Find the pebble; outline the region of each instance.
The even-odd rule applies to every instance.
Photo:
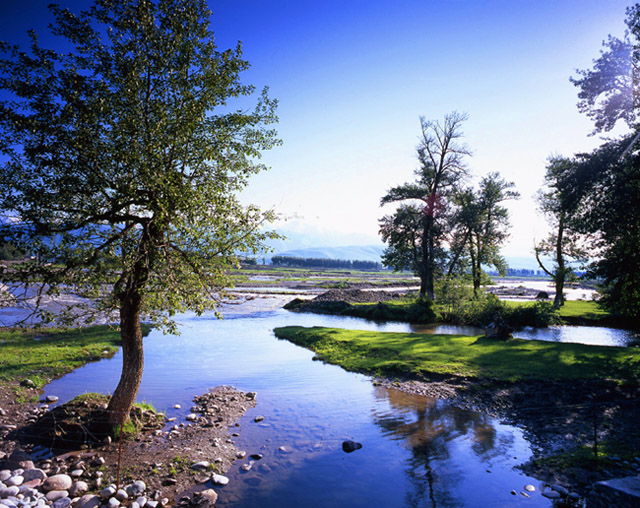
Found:
[[[125,501],[129,497],[127,493],[124,489],[118,489],[115,495],[116,499],[121,502]]]
[[[191,465],[192,469],[206,469],[210,467],[210,462],[206,461],[201,461]]]
[[[100,497],[105,498],[109,498],[114,495],[117,491],[116,487],[112,485],[109,485],[100,491]]]
[[[542,492],[542,496],[543,496],[549,499],[557,499],[561,497],[559,493],[553,490],[546,490]]]
[[[146,489],[146,485],[143,481],[139,480],[125,487],[125,490],[129,496],[133,497],[136,496],[140,496]]]
[[[56,403],[59,399],[57,396],[53,395],[47,395],[45,399],[46,403]]]
[[[155,500],[148,500],[146,504],[147,507],[150,508],[157,508],[159,502]]]
[[[98,508],[100,505],[100,501],[99,497],[93,494],[89,494],[81,497],[75,504],[75,508]]]
[[[566,488],[560,485],[554,485],[556,484],[550,486],[550,488],[554,491],[555,491],[564,496],[567,496],[569,492]]]
[[[254,418],[254,422],[258,423],[259,422],[263,421],[265,419],[264,416],[260,415],[259,415]]]
[[[36,479],[42,481],[46,480],[47,476],[45,472],[42,469],[35,468],[25,471],[22,475],[25,481],[28,482]]]
[[[53,502],[65,497],[68,497],[69,494],[67,490],[52,490],[48,492],[47,493],[45,497],[49,500]]]
[[[5,469],[0,471],[0,481],[4,482],[12,476],[10,470]]]
[[[116,508],[120,506],[120,502],[117,498],[113,497],[112,497],[110,498],[109,499],[107,505],[110,508]]]
[[[211,480],[214,485],[223,486],[228,484],[230,479],[225,476],[218,474],[213,474],[211,478]]]
[[[181,405],[179,404],[174,404],[173,408],[176,409],[181,409]]]
[[[197,420],[198,416],[194,413],[190,413],[184,418],[188,421],[193,421]]]
[[[143,496],[139,496],[135,501],[139,506],[140,508],[144,508],[147,503],[147,498]]]
[[[535,486],[531,485],[532,484],[528,484],[524,486],[524,490],[530,492],[535,492]]]
[[[362,444],[351,440],[347,440],[342,443],[342,450],[346,453],[351,453],[362,448]]]
[[[24,481],[24,477],[18,474],[17,474],[6,480],[5,484],[9,487],[14,486],[21,486]]]
[[[241,459],[245,458],[246,454],[246,452],[244,451],[240,451],[236,453],[236,457],[239,459]]]
[[[73,483],[72,479],[69,475],[63,474],[56,474],[56,475],[48,477],[43,484],[43,488],[45,491],[58,490],[58,491],[70,489]]]
[[[71,500],[70,498],[65,496],[57,500],[52,504],[53,508],[66,508],[70,506],[71,504]]]
[[[82,476],[84,472],[82,469],[74,469],[70,474],[70,476],[74,478],[78,478]]]
[[[72,498],[78,497],[82,495],[88,491],[88,484],[84,481],[78,481],[73,484],[73,485],[70,490],[69,493]]]

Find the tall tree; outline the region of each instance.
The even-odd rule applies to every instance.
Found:
[[[500,253],[500,247],[508,237],[509,217],[508,210],[501,204],[506,200],[519,198],[519,193],[513,190],[514,184],[505,180],[495,171],[482,178],[478,191],[468,189],[459,193],[456,197],[456,202],[458,209],[453,220],[456,227],[451,244],[451,259],[450,272],[459,257],[461,251],[467,251],[473,283],[474,293],[478,294],[482,279],[482,266],[494,266],[500,274],[506,274],[508,268],[505,260]]]
[[[538,243],[534,243],[534,251],[539,267],[553,279],[555,287],[555,293],[553,307],[557,309],[564,304],[564,288],[566,280],[574,272],[571,262],[587,262],[587,256],[581,237],[577,232],[573,224],[579,203],[570,199],[569,189],[567,185],[575,169],[575,163],[570,159],[562,157],[551,157],[548,162],[543,189],[539,191],[536,197],[540,209],[553,229],[548,237]],[[554,265],[550,267],[543,262],[542,256],[552,256]]]
[[[78,15],[52,4],[52,32],[74,48],[67,54],[41,47],[33,32],[29,51],[2,42],[0,66],[0,86],[10,98],[0,103],[0,148],[6,160],[0,168],[0,209],[8,219],[2,222],[0,237],[36,258],[13,267],[2,275],[15,283],[34,284],[54,295],[64,290],[90,299],[92,311],[119,313],[123,355],[122,375],[109,404],[112,423],[128,414],[138,392],[143,369],[142,317],[174,330],[173,314],[190,309],[200,313],[213,308],[230,281],[225,274],[240,252],[254,252],[269,235],[260,228],[271,215],[239,204],[235,194],[246,185],[248,176],[266,168],[257,161],[261,152],[279,142],[267,126],[275,121],[275,103],[264,91],[252,111],[234,110],[232,99],[253,95],[254,88],[241,83],[238,75],[248,67],[239,44],[234,50],[218,51],[209,24],[210,13],[204,0],[96,0],[93,6]],[[55,318],[77,318],[80,311],[77,305]]]
[[[445,116],[443,123],[421,118],[421,139],[417,149],[419,168],[415,171],[416,181],[391,188],[381,200],[381,206],[393,202],[410,202],[401,206],[394,214],[386,216],[380,221],[380,232],[384,241],[389,243],[384,255],[384,263],[396,269],[411,269],[421,278],[420,296],[434,300],[434,277],[438,267],[438,259],[443,251],[442,244],[446,223],[445,219],[449,203],[452,196],[462,183],[467,174],[465,159],[471,153],[461,141],[462,136],[461,127],[468,115],[454,112]]]
[[[578,109],[594,121],[595,132],[610,131],[620,120],[632,127],[638,117],[638,109],[640,105],[640,3],[636,4],[627,8],[625,22],[628,28],[622,39],[610,35],[603,43],[603,49],[591,69],[577,70],[578,76],[570,81],[579,88]]]

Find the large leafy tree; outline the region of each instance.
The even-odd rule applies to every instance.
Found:
[[[251,110],[234,109],[233,99],[252,95],[255,89],[240,82],[239,76],[248,66],[239,47],[218,52],[209,23],[210,13],[204,0],[96,0],[94,5],[78,15],[52,4],[52,31],[72,49],[66,54],[41,47],[34,32],[28,52],[3,42],[0,64],[0,87],[8,98],[0,103],[0,148],[5,159],[0,168],[0,208],[4,216],[0,237],[34,258],[13,266],[2,275],[5,280],[25,284],[37,283],[42,293],[72,292],[90,302],[83,310],[77,303],[55,318],[77,318],[84,312],[118,313],[123,349],[123,373],[110,401],[111,421],[127,416],[137,394],[143,370],[142,318],[173,328],[172,315],[190,309],[200,313],[213,308],[230,281],[225,274],[240,252],[255,251],[269,235],[260,228],[270,216],[253,207],[242,207],[235,196],[250,175],[265,168],[258,161],[261,152],[279,142],[268,125],[275,121],[275,104],[264,91]]]
[[[474,291],[477,295],[482,281],[483,266],[495,267],[500,274],[506,274],[508,268],[506,261],[500,253],[500,246],[508,239],[509,215],[507,208],[502,205],[504,201],[518,198],[520,194],[513,190],[514,184],[505,180],[495,171],[482,178],[478,190],[468,189],[460,192],[455,198],[457,210],[452,219],[452,223],[455,227],[450,246],[450,272],[454,269],[457,262],[461,259],[467,258],[472,278]],[[466,258],[461,257],[462,252],[467,254]]]
[[[462,184],[467,174],[465,159],[471,154],[462,141],[462,123],[467,119],[467,115],[454,112],[445,116],[443,122],[421,119],[421,139],[417,149],[419,166],[415,172],[417,180],[390,189],[381,200],[381,205],[397,202],[402,203],[395,213],[382,218],[380,222],[380,233],[388,246],[384,254],[383,263],[397,270],[410,269],[420,277],[420,296],[434,300],[434,279],[439,266],[439,261],[444,251],[443,246],[447,223],[448,208],[452,197]]]
[[[631,127],[638,118],[638,109],[640,105],[640,4],[637,3],[627,9],[625,22],[628,28],[622,39],[609,35],[598,58],[594,60],[593,68],[584,70],[577,70],[578,76],[570,80],[579,89],[578,109],[594,121],[595,132],[610,131],[621,120]]]
[[[573,264],[587,261],[588,257],[585,249],[583,236],[576,231],[575,218],[579,211],[580,204],[579,200],[571,199],[571,189],[567,185],[571,179],[575,170],[575,161],[564,157],[551,157],[548,162],[543,189],[538,192],[536,196],[540,210],[546,218],[552,229],[547,237],[534,245],[534,252],[540,268],[554,280],[555,292],[553,307],[557,309],[564,304],[564,288],[566,280],[574,273]],[[549,266],[543,262],[543,256],[550,256],[553,260],[553,266]]]

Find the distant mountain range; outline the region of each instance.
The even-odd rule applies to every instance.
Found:
[[[339,259],[344,260],[354,260],[380,262],[385,245],[358,245],[356,246],[341,246],[309,247],[278,251],[267,257],[268,260],[273,255],[288,256],[306,258]],[[538,270],[540,269],[534,257],[506,257],[509,268],[518,269]]]

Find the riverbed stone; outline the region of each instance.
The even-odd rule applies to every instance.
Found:
[[[59,474],[48,477],[43,484],[43,489],[48,492],[54,490],[61,491],[70,489],[73,483],[72,479],[69,475],[63,474]]]
[[[88,484],[84,481],[76,481],[71,488],[69,492],[70,496],[73,498],[78,497],[82,495],[88,491]]]
[[[68,497],[62,497],[54,502],[52,506],[52,508],[68,508],[71,504],[71,499]]]
[[[66,490],[50,490],[46,495],[45,497],[50,501],[54,502],[62,498],[67,497],[68,497],[68,491]]]
[[[116,499],[117,499],[121,502],[125,501],[129,497],[127,493],[124,489],[118,489],[115,494]]]
[[[82,495],[78,501],[74,503],[74,508],[97,508],[100,506],[101,502],[99,497],[93,494]]]
[[[20,490],[18,486],[10,486],[4,488],[0,490],[0,497],[5,498],[17,496]]]
[[[206,461],[201,461],[196,463],[195,463],[191,466],[193,470],[194,469],[198,470],[201,469],[206,469],[210,467],[210,462]]]
[[[144,508],[147,503],[147,498],[144,496],[138,496],[135,501],[139,506],[140,508]]]
[[[9,487],[14,486],[21,486],[24,481],[24,477],[19,474],[16,474],[10,478],[5,481],[5,485]]]
[[[553,490],[544,490],[541,495],[549,499],[558,499],[561,497],[560,493],[557,492]]]
[[[112,497],[110,498],[109,499],[107,505],[110,508],[115,508],[119,507],[121,503],[120,502],[116,497]]]
[[[223,486],[228,484],[229,482],[229,478],[225,476],[218,474],[214,473],[211,477],[211,482],[215,485]]]
[[[5,470],[0,470],[0,481],[3,482],[5,481],[12,476],[11,473],[11,471],[7,469],[3,469]]]
[[[134,497],[139,496],[146,490],[146,484],[142,480],[138,480],[125,487],[125,490],[130,497]]]
[[[104,499],[105,498],[109,498],[113,496],[117,491],[116,487],[113,485],[109,485],[100,491],[100,497]]]
[[[342,448],[345,453],[351,453],[357,450],[362,448],[362,444],[351,440],[345,440],[342,444]]]
[[[606,508],[614,506],[634,507],[632,508],[640,507],[640,477],[636,476],[620,478],[597,482],[594,487],[587,500],[587,505],[590,508]]]
[[[47,395],[45,399],[46,403],[52,404],[50,403],[56,403],[59,399],[57,396],[53,395]]]
[[[198,492],[194,495],[195,504],[200,508],[213,508],[218,498],[218,494],[212,489],[207,489],[202,491]]]
[[[47,474],[41,469],[37,468],[33,468],[25,471],[22,475],[26,483],[35,479],[43,481],[47,479]]]
[[[535,486],[531,485],[532,484],[528,484],[524,486],[524,490],[528,492],[535,492],[536,489]]]

